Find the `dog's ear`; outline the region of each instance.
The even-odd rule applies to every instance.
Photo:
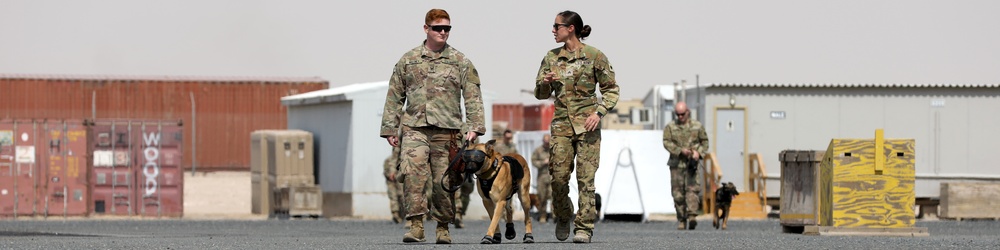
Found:
[[[486,152],[484,152],[488,155],[492,155],[496,141],[495,139],[490,139],[485,145]]]

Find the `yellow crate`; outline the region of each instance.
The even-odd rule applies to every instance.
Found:
[[[844,228],[911,228],[915,222],[915,215],[913,210],[915,199],[914,185],[915,181],[915,141],[911,139],[883,139],[883,132],[879,128],[874,139],[832,139],[820,165],[820,226]]]

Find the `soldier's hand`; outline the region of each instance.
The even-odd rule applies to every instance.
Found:
[[[388,180],[392,182],[395,182],[396,180],[395,175],[397,174],[395,173],[390,173],[392,174],[388,175]]]
[[[470,142],[471,143],[476,143],[476,140],[478,136],[477,132],[469,131],[465,137],[465,140]]]
[[[597,128],[600,121],[600,116],[599,116],[595,113],[593,113],[586,119],[585,124],[585,129],[588,131],[593,131]]]
[[[545,76],[543,80],[546,83],[550,83],[555,80],[557,80],[560,78],[556,77],[556,76],[555,72],[548,72]]]
[[[687,156],[691,155],[691,152],[693,152],[689,149],[683,149],[681,153],[682,155]]]
[[[693,154],[692,159],[696,160],[700,160],[701,158],[700,153],[699,153],[696,151],[692,151]]]
[[[387,141],[390,145],[394,147],[398,147],[399,145],[399,140],[397,136],[389,136],[385,138],[387,139]]]

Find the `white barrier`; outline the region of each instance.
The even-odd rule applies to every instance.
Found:
[[[602,197],[602,211],[598,211],[602,219],[605,214],[641,214],[644,222],[652,214],[675,214],[670,188],[670,173],[666,164],[669,155],[662,145],[662,131],[654,130],[602,130],[602,136],[600,164],[595,177],[595,188]],[[525,131],[516,133],[514,138],[518,145],[518,151],[530,162],[531,152],[541,144],[541,137],[549,131]],[[577,210],[577,184],[574,172],[571,176],[569,197],[573,200],[574,210]],[[532,165],[532,193],[537,193],[535,180],[537,176],[536,170]]]

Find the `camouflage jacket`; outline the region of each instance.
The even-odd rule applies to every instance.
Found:
[[[547,169],[550,165],[545,162],[550,159],[551,149],[550,147],[546,147],[545,145],[541,145],[534,150],[531,157],[532,165],[536,168],[540,170]]]
[[[429,50],[422,44],[403,55],[396,64],[389,82],[389,87],[384,107],[380,136],[385,137],[396,135],[401,125],[416,127],[435,126],[439,128],[458,129],[465,131],[473,131],[481,135],[485,133],[483,101],[481,96],[480,81],[477,70],[469,59],[462,53],[448,45],[439,53]],[[466,120],[464,124],[461,104],[462,97],[464,101]]]
[[[508,144],[503,142],[499,142],[495,147],[494,150],[498,152],[503,155],[506,155],[512,153],[518,153],[516,148],[516,144],[512,143]]]
[[[709,147],[709,140],[702,124],[696,120],[689,120],[687,124],[679,124],[675,121],[667,125],[663,131],[663,146],[670,154],[670,158],[668,164],[670,168],[676,168],[679,166],[686,166],[686,160],[681,160],[681,151],[684,149],[690,149],[698,152],[703,157],[708,153]]]
[[[614,108],[619,98],[619,88],[616,82],[614,71],[606,56],[597,48],[584,44],[584,47],[576,51],[567,51],[561,47],[550,50],[543,59],[537,75],[534,94],[537,99],[546,99],[555,96],[555,110],[551,124],[551,135],[556,136],[571,136],[587,132],[584,127],[586,119],[596,112],[607,114],[609,110]],[[555,72],[557,79],[550,83],[544,83],[544,77],[549,72]],[[595,92],[599,87],[603,100],[599,100]]]

